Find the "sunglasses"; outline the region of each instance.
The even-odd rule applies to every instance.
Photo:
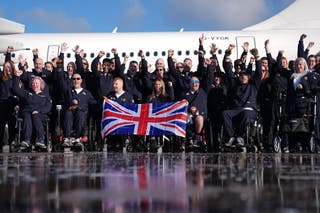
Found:
[[[199,80],[190,80],[190,84],[192,84],[199,83]]]
[[[81,78],[72,78],[72,80],[81,80]]]

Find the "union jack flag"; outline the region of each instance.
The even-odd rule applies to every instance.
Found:
[[[163,103],[137,104],[118,103],[109,99],[105,99],[103,105],[101,129],[101,133],[103,137],[112,134],[141,135],[175,135],[185,137],[185,133],[187,116],[188,101],[184,101]]]

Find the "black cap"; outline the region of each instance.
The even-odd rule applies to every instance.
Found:
[[[214,77],[218,77],[223,78],[225,74],[223,72],[219,71],[215,72],[214,73]]]
[[[245,70],[241,70],[239,73],[239,75],[250,75],[250,73]]]

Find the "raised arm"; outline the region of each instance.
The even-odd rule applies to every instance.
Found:
[[[304,39],[308,37],[307,36],[306,34],[302,34],[300,37],[298,45],[297,56],[298,57],[303,57],[306,61],[309,54],[310,49],[314,46],[314,42],[309,42],[308,46],[304,51]]]
[[[14,47],[13,46],[9,46],[8,45],[7,50],[5,54],[5,62],[10,61],[11,61],[11,54],[14,50]]]
[[[125,66],[124,67],[121,65],[120,58],[118,54],[118,52],[116,48],[112,48],[111,51],[111,53],[113,53],[115,61],[115,68],[114,73],[111,73],[115,76],[121,75],[122,76],[124,74]]]
[[[167,60],[169,72],[174,78],[178,78],[180,74],[178,70],[176,69],[174,65],[173,58],[172,58],[174,54],[174,50],[170,49],[168,51],[168,56]]]
[[[91,63],[91,68],[92,72],[96,75],[99,73],[98,66],[100,60],[105,54],[106,53],[102,50],[101,49],[97,56]]]
[[[256,88],[259,88],[261,82],[262,74],[262,67],[261,60],[259,60],[259,54],[257,48],[254,48],[250,50],[250,53],[254,56],[256,64],[256,69],[254,73],[254,77],[253,75],[252,79],[254,81]]]

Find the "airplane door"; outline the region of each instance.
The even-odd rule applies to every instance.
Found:
[[[244,42],[249,42],[249,50],[256,47],[256,43],[255,38],[254,36],[237,36],[236,39],[236,46],[237,54],[237,58],[240,59],[241,55],[243,51],[242,45],[243,47]],[[248,59],[247,61],[249,61]]]
[[[48,46],[47,57],[47,61],[51,61],[53,58],[58,57],[59,51],[60,46],[58,45],[50,45]]]

